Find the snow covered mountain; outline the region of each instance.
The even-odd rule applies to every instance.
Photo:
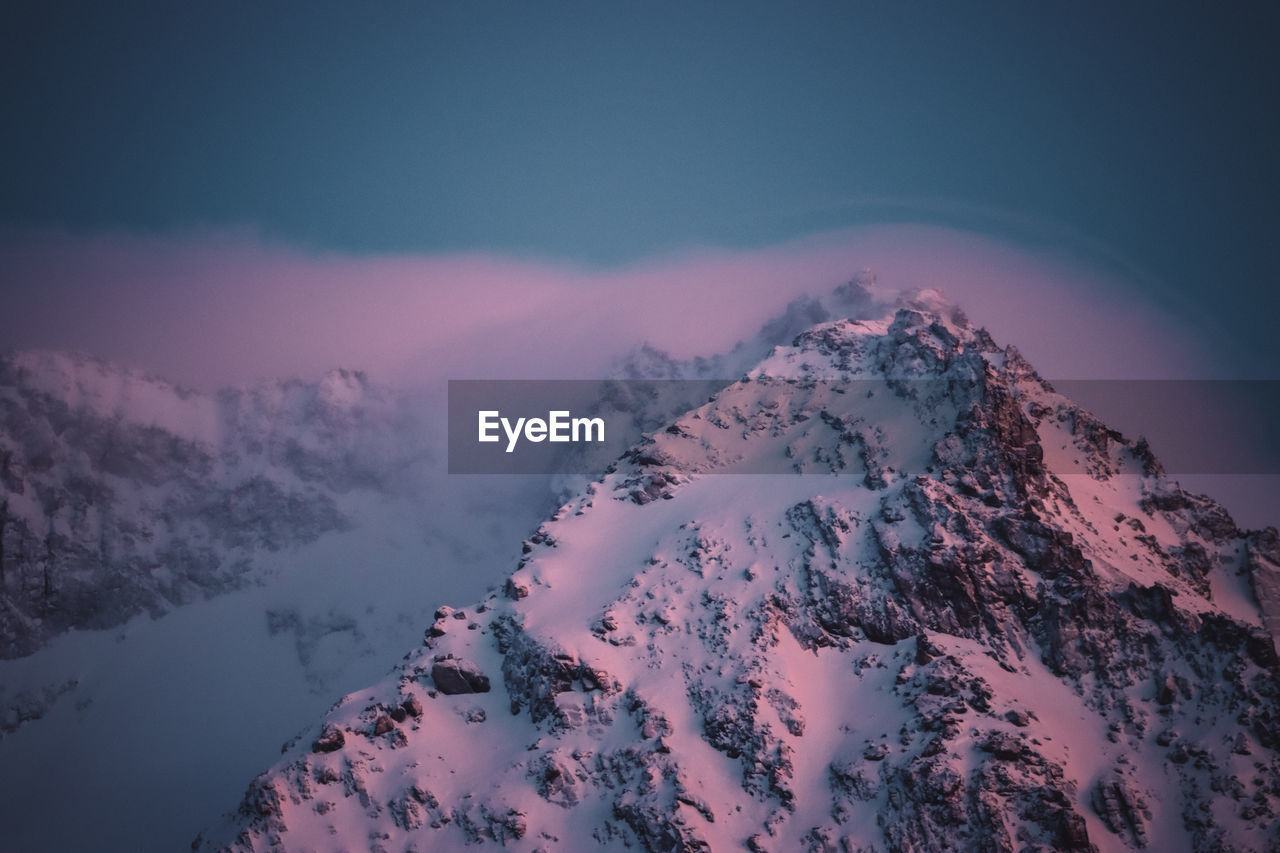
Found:
[[[923,293],[877,317],[821,322],[766,355],[745,377],[651,435],[538,528],[506,584],[472,606],[439,608],[423,642],[382,682],[344,697],[251,784],[238,811],[197,839],[197,849],[411,851],[480,845],[549,850],[1280,850],[1280,657],[1259,602],[1276,596],[1280,548],[1276,531],[1240,531],[1221,507],[1170,482],[1145,444],[1130,442],[1054,391],[1012,348],[1001,348],[933,293]]]
[[[255,553],[299,546],[348,523],[334,498],[359,487],[385,491],[423,445],[402,439],[416,427],[409,413],[396,398],[358,373],[336,370],[317,383],[281,382],[209,396],[186,391],[161,380],[81,356],[25,351],[0,360],[0,659],[28,655],[65,630],[114,628],[140,613],[159,615],[178,605],[226,592],[253,580]]]

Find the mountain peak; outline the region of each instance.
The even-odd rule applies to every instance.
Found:
[[[506,585],[470,608],[441,608],[418,648],[382,683],[347,697],[252,784],[238,814],[201,844],[246,850],[529,843],[547,849],[760,850],[915,849],[1263,849],[1280,833],[1280,662],[1257,602],[1280,573],[1275,536],[1242,533],[1213,501],[1188,495],[1163,477],[1145,445],[1131,443],[1045,384],[1013,349],[1002,349],[936,294],[923,292],[869,316],[820,321],[771,349],[737,381],[646,438],[536,530]]]

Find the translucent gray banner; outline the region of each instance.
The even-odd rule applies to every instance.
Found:
[[[647,433],[659,432],[734,384],[735,380],[450,380],[448,388],[448,461],[450,474],[599,475]],[[910,442],[913,423],[935,419],[942,424],[985,392],[979,384],[936,380],[756,380],[717,399],[707,412],[727,431],[711,440],[725,451],[707,470],[724,473],[829,474],[831,469],[804,463],[804,453],[823,451],[822,427],[835,431],[825,441],[832,446],[853,441],[860,432],[870,437],[880,427],[883,453],[924,469],[929,448],[894,447],[900,433]],[[1280,463],[1280,380],[1057,380],[1052,388],[1131,440],[1144,436],[1168,474],[1278,474]],[[784,452],[754,452],[766,439],[789,429],[806,439]],[[1041,430],[1043,443],[1063,441],[1060,426]],[[697,458],[692,437],[683,446]],[[926,430],[917,440],[931,443]],[[1052,427],[1057,416],[1042,423]]]

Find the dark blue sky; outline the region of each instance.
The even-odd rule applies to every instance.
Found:
[[[149,232],[246,225],[300,246],[365,253],[473,250],[599,263],[621,263],[694,245],[761,246],[824,228],[869,222],[923,220],[1003,233],[1025,241],[1096,243],[1151,274],[1141,287],[1228,336],[1280,376],[1280,353],[1268,334],[1280,307],[1272,286],[1280,259],[1280,133],[1280,8],[1276,4],[858,3],[10,3],[0,30],[0,86],[4,117],[0,170],[0,227]]]

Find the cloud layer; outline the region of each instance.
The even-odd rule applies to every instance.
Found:
[[[1210,345],[1160,307],[1142,300],[1120,274],[979,235],[931,226],[888,226],[835,231],[760,250],[697,249],[620,268],[591,268],[565,263],[470,254],[359,256],[311,252],[266,240],[247,230],[164,236],[11,232],[0,239],[0,288],[7,310],[0,312],[0,347],[70,349],[139,367],[183,383],[205,388],[266,377],[315,376],[335,366],[359,368],[390,382],[416,384],[451,378],[581,378],[601,375],[615,356],[643,340],[684,357],[726,350],[800,294],[826,291],[869,266],[887,288],[937,287],[950,294],[1002,343],[1015,343],[1046,376],[1073,378],[1183,378],[1221,374]]]
[[[1225,354],[1233,348],[1152,301],[1125,271],[1089,264],[1068,253],[1029,248],[974,233],[931,226],[885,226],[827,232],[773,247],[748,250],[701,248],[617,269],[484,255],[350,255],[312,252],[264,239],[252,231],[213,231],[164,236],[19,232],[0,233],[0,348],[48,348],[81,351],[203,389],[289,375],[315,377],[336,366],[366,369],[375,379],[442,393],[445,379],[599,377],[616,357],[643,340],[682,356],[715,353],[750,335],[794,297],[828,290],[869,266],[887,288],[937,287],[948,293],[1002,344],[1013,343],[1049,379],[1139,379],[1222,378],[1242,375],[1251,365]],[[1280,510],[1280,476],[1188,478],[1225,500],[1244,525],[1273,524]],[[1159,451],[1159,425],[1083,400],[1127,433],[1148,433]]]

